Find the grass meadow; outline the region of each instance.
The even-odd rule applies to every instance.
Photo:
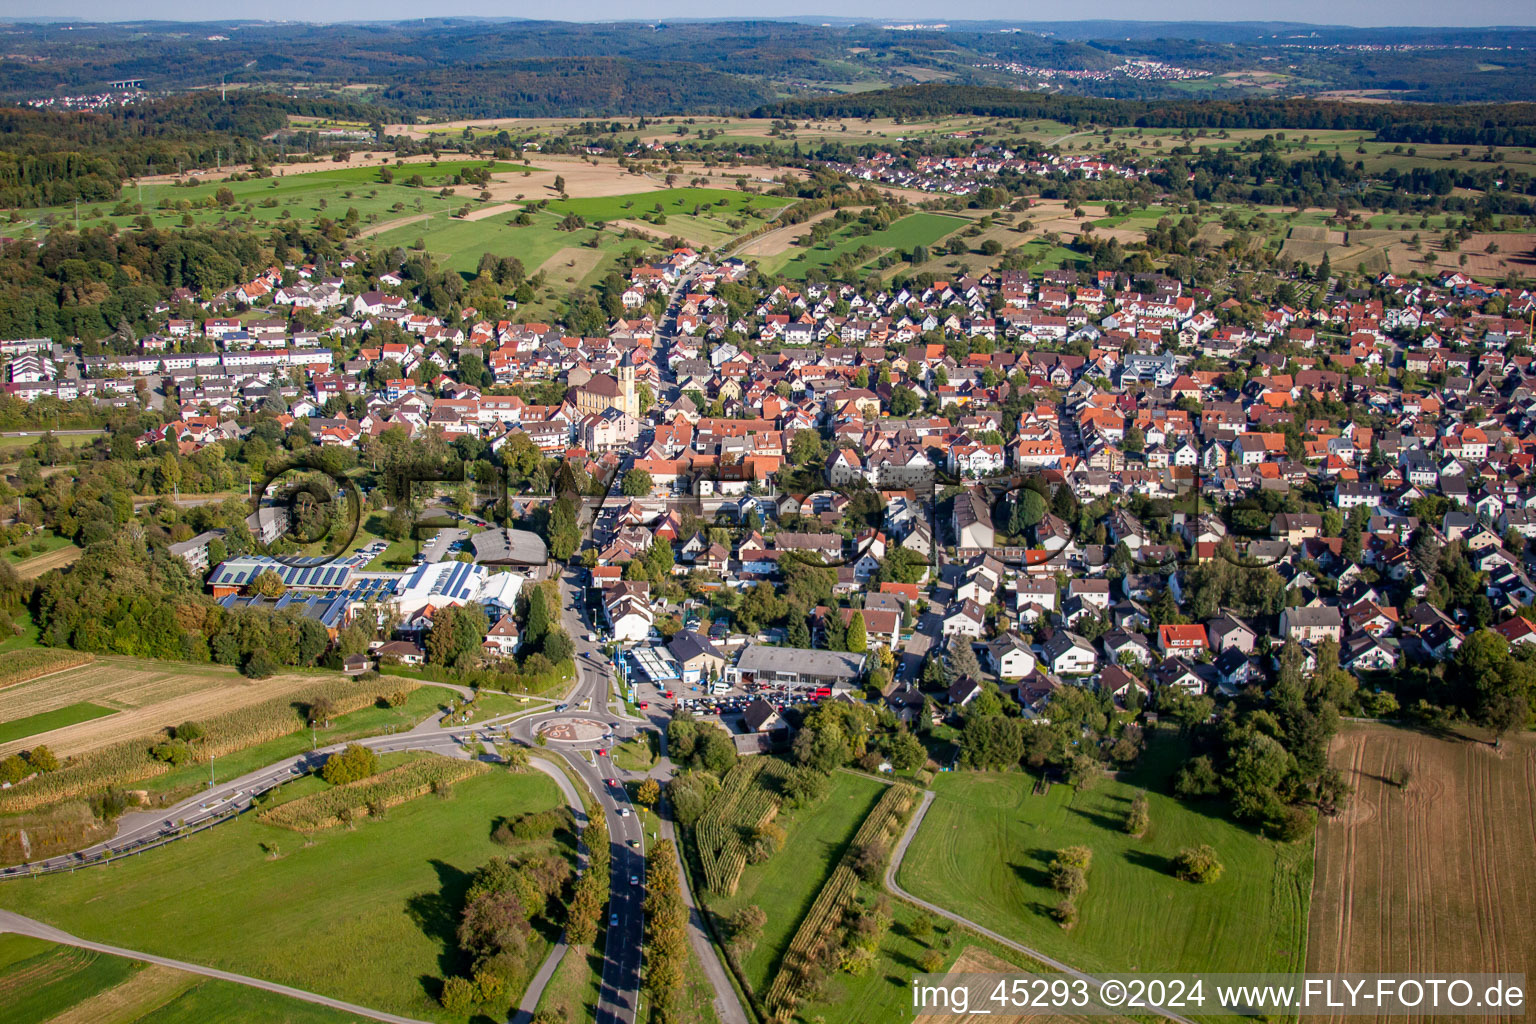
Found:
[[[454,936],[460,903],[474,869],[508,850],[490,841],[497,821],[562,802],[555,784],[542,774],[494,772],[459,783],[448,798],[425,797],[393,809],[384,818],[306,838],[261,824],[249,815],[160,850],[101,869],[39,878],[0,888],[0,905],[86,937],[239,972],[420,1019],[455,1022],[436,1002],[442,977],[463,969]],[[547,841],[526,843],[527,853],[551,848]]]
[[[67,947],[24,936],[0,934],[0,1024],[205,1024],[209,1021],[238,1020],[245,1024],[345,1024],[366,1019],[270,992],[139,961]]]
[[[885,788],[873,779],[847,773],[834,773],[827,797],[809,807],[782,810],[774,821],[788,833],[784,848],[764,863],[746,866],[735,894],[730,897],[708,897],[709,907],[719,920],[727,920],[741,907],[755,904],[765,911],[767,920],[759,942],[741,966],[754,991],[764,992],[771,982],[779,962],[796,929],[853,836]]]
[[[829,242],[809,249],[793,248],[778,256],[764,259],[765,269],[795,279],[804,279],[809,270],[826,268],[846,253],[852,253],[867,245],[876,251],[860,265],[871,263],[881,253],[891,250],[909,250],[916,246],[931,246],[956,230],[965,227],[969,222],[964,218],[932,213],[917,213],[902,218],[884,229],[866,234],[854,234],[850,225],[834,233]]]
[[[1159,736],[1140,767],[1123,779],[1105,779],[1081,793],[1058,783],[1043,795],[1032,794],[1036,778],[1024,773],[942,773],[932,785],[937,794],[903,861],[898,881],[909,892],[1084,970],[1280,972],[1300,971],[1305,961],[1307,915],[1312,879],[1312,843],[1281,844],[1258,837],[1216,813],[1161,795],[1180,750],[1176,740]],[[1087,892],[1078,902],[1080,917],[1073,929],[1064,932],[1047,913],[1061,898],[1049,886],[1047,868],[1056,850],[1076,844],[1094,850]],[[1218,881],[1205,886],[1182,882],[1172,875],[1171,861],[1181,848],[1203,844],[1214,846],[1226,869]],[[1137,791],[1146,791],[1151,805],[1151,830],[1140,840],[1125,833],[1122,822]]]
[[[58,709],[6,722],[0,722],[0,744],[41,734],[59,728],[88,721],[117,713],[115,709],[105,707],[89,702],[81,702]]]

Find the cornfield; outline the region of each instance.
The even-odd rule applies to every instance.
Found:
[[[780,968],[768,990],[764,1004],[772,1024],[784,1024],[792,1017],[805,986],[807,972],[818,962],[835,935],[844,913],[856,894],[859,877],[849,863],[852,852],[869,843],[888,841],[911,807],[917,791],[907,783],[897,783],[887,790],[859,828],[842,861],[836,866],[798,927],[783,957]]]
[[[40,775],[0,793],[0,813],[24,812],[168,773],[170,766],[151,757],[148,749],[164,737],[158,733],[128,740],[67,759],[58,771]],[[362,688],[353,680],[318,681],[314,688],[202,720],[205,736],[194,747],[197,760],[224,755],[300,731],[305,725],[297,708],[328,699],[338,716],[370,706],[381,696],[378,691]],[[415,689],[414,683],[391,679],[387,684],[389,690]]]
[[[90,663],[96,659],[92,654],[65,649],[45,648],[25,648],[0,653],[0,688],[12,685],[44,675]]]
[[[490,770],[485,763],[423,753],[417,758],[374,776],[282,804],[262,813],[258,819],[266,824],[306,832],[333,828],[348,820],[402,804],[433,791],[435,787],[452,785],[464,779]]]
[[[778,797],[767,788],[767,779],[759,776],[780,777],[782,762],[769,758],[747,758],[741,760],[726,774],[720,791],[695,826],[695,835],[706,887],[715,894],[727,896],[734,894],[747,862],[747,849],[742,835],[771,821],[779,809]]]

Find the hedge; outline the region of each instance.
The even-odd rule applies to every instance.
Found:
[[[373,814],[490,770],[486,763],[424,753],[403,764],[373,776],[281,804],[260,814],[259,819],[265,824],[307,832],[333,828],[355,818]]]

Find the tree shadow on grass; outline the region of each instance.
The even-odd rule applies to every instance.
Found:
[[[1124,832],[1124,818],[1076,807],[1068,807],[1069,813],[1076,815],[1103,829],[1115,832]]]
[[[1131,849],[1125,852],[1125,857],[1128,862],[1134,865],[1145,868],[1170,877],[1174,875],[1172,858],[1138,849]]]
[[[460,916],[472,875],[440,860],[432,860],[431,864],[438,875],[439,887],[437,891],[416,894],[406,900],[406,911],[415,925],[428,937],[440,944],[441,951],[437,959],[443,977],[459,972],[464,960],[458,948],[457,933]],[[442,979],[423,976],[421,980],[428,995],[435,999],[440,995]]]

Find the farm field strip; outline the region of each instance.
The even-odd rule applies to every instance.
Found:
[[[63,727],[48,743],[57,755],[79,753],[107,743],[153,733],[166,727],[223,713],[311,687],[328,677],[320,674],[287,673],[257,682],[217,666],[180,665],[108,656],[85,666],[0,689],[0,721],[10,721],[87,702],[118,712],[109,718],[81,721]],[[0,741],[0,757],[25,745],[15,741]]]
[[[116,709],[108,708],[89,702],[81,702],[65,707],[15,720],[0,722],[0,743],[32,737],[58,729],[119,713]]]
[[[1536,945],[1536,880],[1528,869],[1529,854],[1536,837],[1536,741],[1529,733],[1506,739],[1500,751],[1475,738],[1442,738],[1387,726],[1351,726],[1334,738],[1330,759],[1355,789],[1345,813],[1320,822],[1306,970],[1319,972],[1528,971]],[[1409,773],[1406,786],[1396,785],[1401,770]]]

